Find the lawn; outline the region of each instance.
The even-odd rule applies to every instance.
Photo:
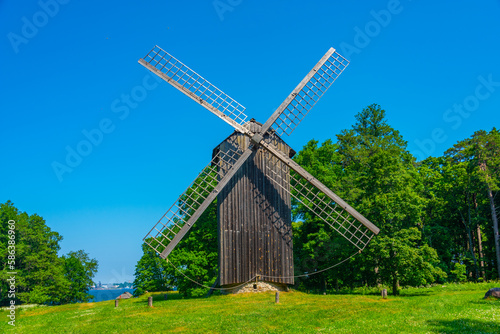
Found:
[[[27,333],[222,333],[321,333],[325,332],[346,333],[500,333],[500,300],[483,300],[484,293],[490,288],[500,286],[499,282],[489,283],[440,286],[418,289],[414,288],[402,290],[401,296],[383,299],[377,294],[346,294],[314,295],[294,291],[280,294],[280,304],[274,304],[275,296],[271,293],[219,296],[196,299],[182,299],[177,293],[169,293],[166,301],[163,293],[151,293],[138,298],[120,301],[119,307],[114,308],[114,301],[76,304],[50,307],[40,306],[18,310],[15,328],[7,324],[7,311],[1,310],[0,332]],[[147,297],[153,295],[153,308],[148,307]]]

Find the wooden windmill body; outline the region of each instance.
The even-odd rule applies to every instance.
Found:
[[[219,282],[221,286],[227,286],[236,285],[250,280],[255,277],[266,277],[266,281],[284,285],[294,285],[293,254],[293,245],[291,221],[291,198],[289,190],[278,187],[272,181],[275,173],[279,173],[285,181],[289,179],[289,169],[280,170],[267,160],[265,152],[258,148],[240,169],[217,197],[218,236],[219,240]],[[249,143],[248,137],[236,131],[214,149],[213,157],[222,150],[248,147]],[[295,152],[274,133],[270,133],[266,139],[272,140],[276,149],[291,158]],[[245,125],[253,132],[259,132],[262,125],[252,120]],[[283,186],[289,188],[289,184],[284,181]]]
[[[291,208],[292,198],[330,226],[333,232],[340,234],[361,251],[380,230],[319,181],[291,159],[295,152],[281,139],[285,135],[290,135],[315,104],[347,66],[348,62],[332,48],[328,51],[263,125],[247,118],[244,107],[177,59],[156,45],[139,63],[232,126],[236,131],[214,149],[211,161],[188,188],[175,202],[145,237],[144,241],[162,257],[166,258],[211,203],[216,199],[218,204],[219,270],[219,284],[223,288],[230,288],[255,280],[264,281],[284,286],[294,283],[293,249],[291,222]]]

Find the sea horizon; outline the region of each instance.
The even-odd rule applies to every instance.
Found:
[[[89,294],[94,296],[95,297],[88,302],[97,302],[116,299],[118,296],[125,292],[133,293],[135,289],[131,288],[119,288],[117,289],[94,289],[88,290]]]

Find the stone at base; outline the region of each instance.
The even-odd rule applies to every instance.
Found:
[[[238,284],[233,285],[233,287],[230,285],[223,286],[223,288],[229,289],[221,292],[224,294],[230,294],[249,293],[266,292],[273,291],[271,292],[281,291],[288,292],[288,285],[279,283],[267,282],[261,281],[256,282],[251,282],[242,286],[238,286]]]

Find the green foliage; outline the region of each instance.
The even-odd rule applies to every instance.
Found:
[[[483,130],[477,131],[469,138],[460,141],[445,153],[454,164],[463,164],[467,170],[467,174],[474,184],[479,197],[482,192],[486,196],[489,206],[491,221],[493,228],[493,236],[489,239],[493,241],[495,252],[494,258],[496,263],[496,270],[490,273],[500,279],[500,237],[497,208],[496,195],[500,189],[500,132],[494,128],[489,133]],[[474,224],[479,225],[481,221]],[[474,267],[478,268],[476,262]],[[474,208],[479,207],[476,204]]]
[[[168,284],[166,269],[168,265],[165,260],[160,257],[151,247],[145,243],[142,244],[143,255],[136,265],[135,274],[135,279],[133,283],[134,289],[134,296],[139,296],[143,294],[147,291],[168,291],[172,288]]]
[[[7,305],[10,299],[7,294],[8,288],[5,280],[8,276],[7,272],[16,271],[16,304],[28,303],[43,304],[57,304],[80,301],[86,301],[88,297],[86,293],[92,283],[91,279],[97,269],[97,261],[89,259],[83,251],[71,252],[66,256],[60,258],[57,253],[60,249],[59,243],[63,238],[56,232],[51,230],[45,223],[43,218],[35,214],[29,216],[26,212],[20,213],[11,201],[0,205],[0,253],[3,258],[7,258],[7,252],[8,220],[15,220],[15,259],[14,270],[7,266],[7,261],[3,261],[0,273],[0,304]]]
[[[67,303],[86,302],[94,297],[87,292],[93,284],[92,279],[97,271],[98,265],[97,260],[89,258],[88,254],[81,250],[74,252],[72,251],[63,256],[65,277],[69,284],[69,290],[62,302]]]
[[[385,111],[374,103],[355,116],[357,121],[351,130],[344,130],[337,136],[339,148],[338,152],[342,157],[342,164],[344,172],[341,184],[346,201],[381,228],[382,232],[390,235],[403,228],[414,227],[421,223],[421,214],[426,201],[421,197],[422,180],[416,168],[413,157],[406,149],[407,144],[402,138],[398,131],[389,126],[385,117]]]
[[[466,266],[465,264],[461,264],[457,262],[458,263],[454,263],[454,269],[449,272],[453,275],[453,277],[455,282],[459,282],[459,283],[468,281],[467,280],[466,273]]]
[[[377,265],[380,282],[392,285],[393,293],[396,296],[399,292],[399,285],[416,286],[424,285],[438,281],[442,281],[447,277],[446,273],[436,266],[439,261],[436,250],[424,243],[421,238],[421,233],[418,229],[414,228],[403,229],[397,232],[392,236],[382,235],[374,239],[371,243],[366,255],[374,261]]]
[[[136,295],[140,295],[146,291],[167,291],[176,288],[185,296],[194,297],[204,296],[208,292],[207,288],[201,287],[191,280],[207,286],[212,285],[217,277],[218,248],[217,237],[216,201],[214,201],[201,216],[168,257],[169,263],[157,255],[148,245],[143,244],[143,255],[136,266],[134,285]]]

